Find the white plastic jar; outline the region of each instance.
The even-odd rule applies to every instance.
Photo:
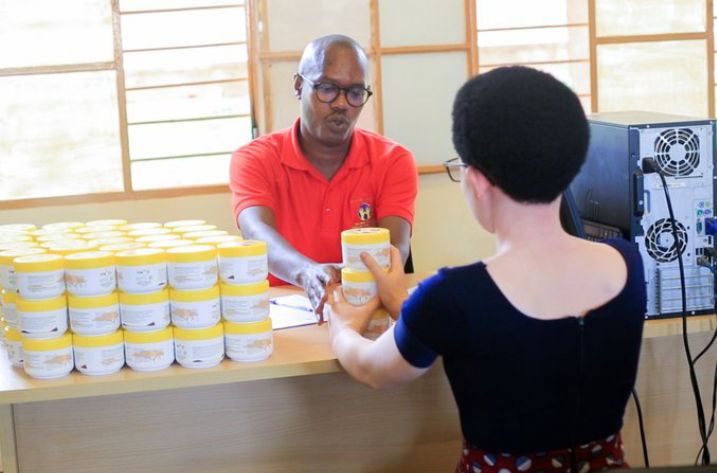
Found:
[[[141,248],[145,248],[147,245],[144,243],[133,241],[122,241],[124,242],[113,243],[105,245],[101,245],[98,247],[99,251],[106,251],[111,252],[115,254],[122,251],[137,249]]]
[[[176,240],[181,239],[180,235],[172,233],[164,233],[162,234],[146,235],[135,238],[135,241],[138,242],[147,244],[147,245],[156,241],[163,241]]]
[[[240,285],[234,285],[220,284],[220,289],[222,304],[222,317],[230,322],[239,323],[257,322],[269,316],[269,282],[266,280],[260,282]]]
[[[118,226],[117,230],[128,232],[139,230],[157,228],[161,228],[162,224],[155,222],[137,222]]]
[[[123,219],[101,219],[99,220],[94,220],[86,222],[85,226],[91,227],[102,226],[108,226],[117,227],[128,224],[127,220]]]
[[[34,255],[21,256],[14,258],[13,263],[15,273],[17,289],[18,293],[24,298],[29,299],[41,299],[54,298],[59,296],[65,292],[64,271],[64,264],[63,257],[55,254],[36,254]]]
[[[168,234],[172,234],[172,230],[165,228],[158,227],[156,228],[149,228],[132,230],[127,232],[127,236],[134,238],[135,240],[141,237],[150,236],[163,235]]]
[[[104,295],[83,297],[68,295],[68,307],[70,326],[71,330],[76,334],[87,336],[106,334],[115,332],[120,327],[120,315],[119,296],[117,292]]]
[[[363,334],[364,337],[372,340],[376,339],[390,327],[392,320],[389,313],[384,308],[379,308],[372,316],[371,320],[370,320],[366,330]]]
[[[358,271],[347,267],[343,267],[341,273],[342,287],[343,293],[347,301],[352,305],[359,306],[364,304],[377,294],[377,285],[372,273],[368,271]]]
[[[47,250],[39,247],[33,248],[22,248],[5,250],[0,252],[0,286],[6,290],[11,291],[15,291],[17,287],[13,261],[16,257],[40,254],[48,252]]]
[[[218,228],[216,225],[210,224],[205,223],[200,225],[183,225],[172,229],[173,233],[178,233],[183,235],[190,232],[209,231],[215,230]]]
[[[72,240],[62,240],[47,242],[40,246],[48,249],[48,252],[65,256],[75,253],[95,250],[96,246],[88,241],[80,239],[76,239]]]
[[[170,297],[171,319],[172,323],[177,327],[189,329],[211,327],[217,324],[221,319],[220,288],[216,285],[209,289],[187,290],[181,290],[170,288]]]
[[[196,239],[195,242],[197,244],[207,244],[212,245],[216,247],[220,244],[229,242],[242,241],[242,237],[235,235],[221,235],[223,236],[204,237]]]
[[[174,327],[175,356],[178,363],[185,368],[205,368],[218,365],[224,358],[224,337],[223,326],[220,322],[215,325],[207,328],[189,329]]]
[[[16,299],[16,306],[19,323],[20,331],[23,337],[30,338],[55,338],[60,336],[66,332],[68,328],[68,318],[66,297],[63,293],[61,296],[45,299],[25,299],[18,296]]]
[[[37,228],[35,224],[25,223],[16,223],[12,224],[4,224],[0,225],[0,232],[19,232],[32,231]]]
[[[5,344],[9,361],[14,367],[22,367],[23,363],[22,341],[22,337],[19,331],[10,326],[6,326],[4,330],[5,332]]]
[[[123,328],[129,331],[137,332],[156,331],[165,328],[170,322],[170,306],[167,288],[151,293],[132,293],[120,292],[121,321]]]
[[[71,294],[77,296],[85,296],[104,295],[112,293],[116,289],[115,260],[113,253],[100,251],[74,253],[65,257],[65,280],[67,291]]]
[[[85,224],[81,222],[71,221],[64,221],[62,222],[55,222],[47,224],[42,225],[42,229],[48,231],[55,232],[72,231],[78,228],[84,227]]]
[[[165,228],[169,228],[175,231],[180,227],[203,225],[207,223],[205,220],[199,219],[185,219],[181,220],[178,220],[166,222],[164,225]]]
[[[198,231],[191,232],[187,232],[182,234],[182,238],[185,239],[198,240],[198,239],[206,237],[225,236],[229,234],[226,230],[216,230]]]
[[[385,268],[390,268],[390,234],[388,229],[382,228],[357,228],[348,230],[341,232],[342,252],[343,266],[362,271],[368,270],[361,260],[360,257],[361,252],[367,252],[377,261],[379,265]]]
[[[124,366],[125,360],[123,331],[117,330],[111,333],[99,335],[83,335],[73,334],[73,345],[75,365],[76,369],[83,374],[88,375],[106,375],[118,372]]]
[[[155,248],[140,248],[115,252],[115,257],[118,287],[122,291],[133,293],[141,293],[154,292],[167,287],[167,271],[166,256],[163,250]]]
[[[271,318],[267,318],[257,322],[249,323],[240,323],[224,322],[225,343],[227,357],[234,361],[245,362],[260,361],[269,358],[273,352],[273,339]]]
[[[258,240],[243,240],[241,241],[222,243],[217,245],[219,264],[219,272],[221,280],[226,284],[242,284],[258,282],[265,280],[268,275],[268,270],[267,247],[266,242]]]
[[[16,308],[16,293],[4,289],[0,292],[2,301],[2,314],[6,324],[19,331],[19,320]]]
[[[167,249],[185,246],[190,246],[196,244],[191,240],[176,239],[172,240],[154,241],[147,244],[147,248],[158,248],[166,251]]]
[[[217,252],[216,248],[210,245],[191,245],[171,248],[166,249],[168,263],[168,274],[169,284],[174,288],[184,290],[210,288],[217,284],[218,279]]]
[[[34,339],[25,337],[22,338],[23,361],[23,367],[25,372],[31,377],[41,379],[49,379],[62,377],[68,375],[74,367],[72,340],[72,335],[68,332],[59,337],[55,338]]]
[[[167,327],[161,330],[150,332],[134,332],[126,331],[124,332],[126,364],[135,371],[154,371],[168,368],[175,360],[174,352],[173,327]]]

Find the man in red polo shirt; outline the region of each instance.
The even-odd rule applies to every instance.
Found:
[[[292,127],[257,138],[233,153],[230,172],[235,218],[245,238],[265,240],[268,244],[270,279],[272,286],[287,282],[304,288],[314,308],[319,311],[324,301],[326,285],[340,280],[341,247],[340,232],[349,228],[381,226],[390,230],[392,244],[398,247],[405,263],[408,256],[417,185],[417,171],[412,153],[395,142],[366,130],[354,128],[363,106],[372,93],[366,84],[367,56],[356,40],[340,35],[330,35],[313,40],[304,50],[294,82],[295,94],[301,103],[301,114]]]

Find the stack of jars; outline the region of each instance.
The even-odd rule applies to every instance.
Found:
[[[269,317],[269,295],[267,248],[266,242],[255,240],[244,240],[236,242],[226,242],[217,244],[219,263],[220,284],[227,356],[234,361],[259,361],[267,358],[273,353],[273,343],[271,319]]]
[[[367,252],[374,258],[381,267],[387,270],[390,266],[390,233],[388,229],[382,228],[357,228],[343,231],[341,235],[343,264],[342,273],[342,286],[344,295],[350,304],[358,306],[364,304],[377,294],[377,285],[374,276],[363,263],[360,257],[361,252]],[[376,339],[389,328],[391,321],[390,315],[385,309],[379,308],[373,315],[363,336],[370,339]]]

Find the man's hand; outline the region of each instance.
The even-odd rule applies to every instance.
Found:
[[[296,279],[298,283],[304,290],[315,312],[321,315],[327,296],[327,286],[340,282],[340,270],[339,266],[331,264],[320,264],[316,263],[303,266],[297,275]]]
[[[402,304],[408,297],[408,293],[406,289],[406,279],[403,267],[403,263],[400,252],[395,246],[391,246],[391,257],[390,268],[387,272],[379,265],[371,255],[365,252],[360,253],[362,261],[371,272],[376,280],[378,289],[378,295],[383,306],[391,315],[395,321],[398,317]]]

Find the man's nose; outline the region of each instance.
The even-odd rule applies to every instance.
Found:
[[[336,97],[332,103],[331,102],[332,107],[336,108],[345,109],[349,107],[349,106],[346,95],[347,91],[343,89],[340,89],[337,96]]]

